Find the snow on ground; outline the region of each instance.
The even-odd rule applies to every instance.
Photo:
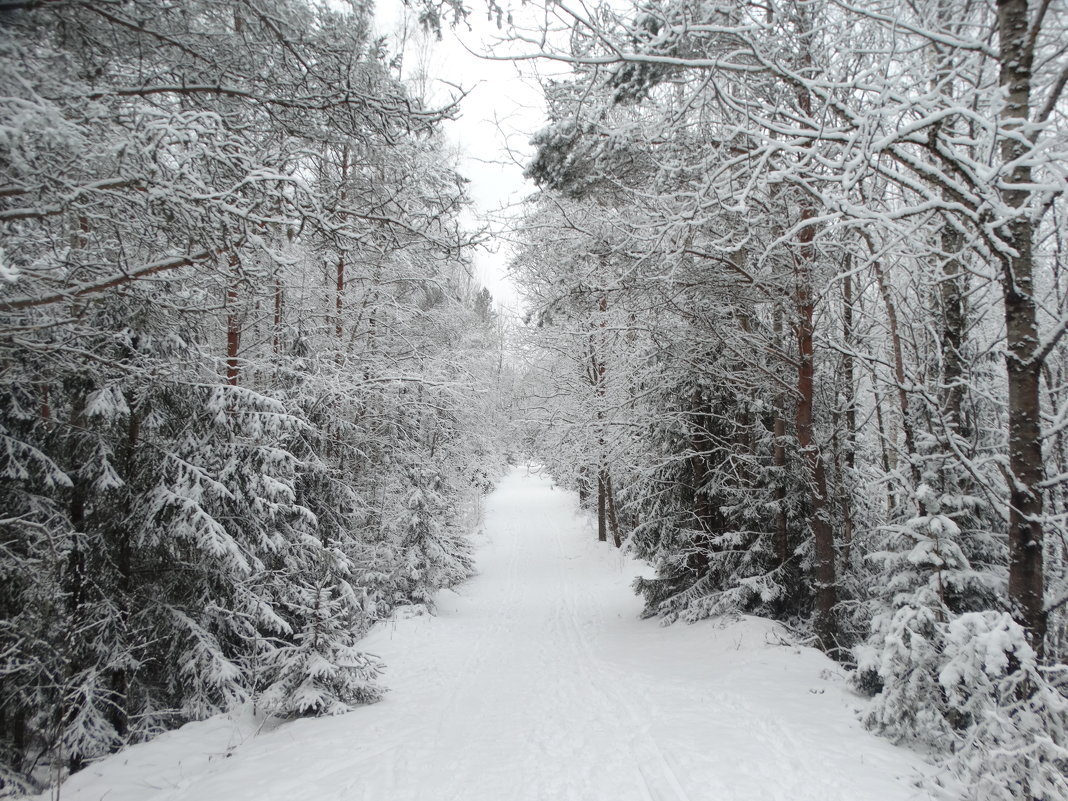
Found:
[[[454,592],[440,594],[438,616],[402,618],[377,627],[364,642],[365,649],[385,658],[391,692],[379,703],[336,718],[296,720],[267,729],[246,713],[195,723],[92,765],[62,786],[62,801],[607,801],[912,801],[929,797],[912,784],[927,769],[917,756],[872,736],[858,724],[854,710],[864,702],[848,689],[837,666],[817,651],[789,645],[771,622],[751,618],[723,626],[713,622],[667,627],[637,619],[641,604],[628,587],[642,567],[594,538],[590,521],[571,494],[554,488],[549,478],[521,467],[507,476],[488,500],[478,576]]]

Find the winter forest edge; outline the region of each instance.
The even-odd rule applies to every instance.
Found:
[[[678,1],[593,6],[547,3],[535,30],[491,2],[508,41],[567,71],[542,83],[550,118],[526,172],[538,187],[508,235],[526,316],[509,322],[472,278],[471,250],[485,236],[460,222],[468,198],[440,126],[456,109],[423,103],[399,77],[398,56],[373,32],[371,7],[286,1],[18,0],[0,3],[0,165],[0,440],[0,795],[33,791],[124,745],[249,702],[277,718],[340,713],[382,696],[379,660],[360,651],[359,638],[401,605],[433,610],[433,594],[470,576],[479,502],[520,445],[581,497],[603,541],[627,548],[657,572],[634,583],[649,615],[668,623],[747,613],[778,620],[849,668],[870,728],[931,756],[972,800],[1068,798],[1068,452],[1064,441],[1068,380],[1065,184],[1068,179],[1068,8],[1062,0],[906,3]],[[467,10],[429,2],[416,8],[424,24],[446,36]]]
[[[259,710],[280,716],[336,713],[379,697],[378,662],[358,649],[360,635],[399,604],[429,605],[434,592],[463,580],[471,570],[468,534],[479,496],[501,469],[498,332],[488,295],[470,283],[466,253],[477,237],[457,223],[466,196],[438,131],[447,110],[424,109],[391,74],[383,43],[372,38],[366,11],[332,12],[298,2],[160,4],[147,2],[67,4],[5,12],[1,83],[17,93],[5,99],[3,421],[3,780],[15,788],[50,764],[54,773],[171,727],[254,700]]]

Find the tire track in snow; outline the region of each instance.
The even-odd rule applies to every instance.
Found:
[[[649,801],[691,801],[674,768],[653,736],[627,700],[622,695],[606,689],[604,685],[611,686],[609,675],[594,655],[580,624],[576,598],[577,581],[565,581],[566,592],[562,606],[565,624],[576,663],[583,672],[587,684],[594,693],[600,696],[603,704],[611,710],[622,710],[626,719],[616,728],[629,730],[629,747],[634,758],[633,762]],[[583,608],[592,611],[596,606],[590,594],[585,593]],[[558,551],[562,556],[565,549],[558,529],[555,538]],[[567,570],[564,575],[570,575],[573,571]]]

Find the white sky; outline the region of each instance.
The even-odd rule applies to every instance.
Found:
[[[458,118],[446,124],[446,133],[459,149],[460,173],[471,181],[469,190],[475,204],[475,214],[468,224],[487,223],[499,230],[505,216],[518,211],[517,204],[535,188],[522,177],[524,166],[533,153],[529,143],[531,134],[545,125],[545,106],[532,63],[485,60],[476,56],[505,35],[487,18],[483,7],[476,3],[466,25],[444,31],[440,43],[419,30],[412,14],[397,0],[382,0],[375,12],[379,33],[395,39],[390,48],[395,53],[406,36],[402,77],[434,105],[445,103],[462,90],[469,92],[460,105]],[[518,300],[516,290],[507,277],[508,246],[501,240],[489,249],[477,252],[475,259],[478,281],[488,288],[500,305],[514,309]]]

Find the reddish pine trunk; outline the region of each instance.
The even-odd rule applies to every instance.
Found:
[[[812,285],[812,266],[815,256],[813,244],[815,230],[813,224],[806,224],[800,231],[797,270],[796,307],[797,316],[796,331],[799,361],[797,391],[796,429],[799,448],[807,466],[811,485],[809,524],[813,539],[814,553],[813,577],[815,600],[815,630],[823,648],[829,652],[836,647],[836,628],[833,615],[836,602],[835,554],[832,528],[828,517],[826,476],[822,457],[814,438],[814,319],[815,301]],[[811,220],[816,214],[810,205],[806,205],[801,216],[803,221]]]
[[[601,542],[607,542],[607,498],[606,473],[603,469],[598,472],[598,540]]]
[[[834,608],[837,603],[834,542],[828,507],[826,474],[822,456],[814,438],[814,321],[815,301],[813,272],[816,256],[814,244],[816,226],[811,222],[817,214],[812,199],[802,194],[799,199],[801,204],[801,221],[795,265],[796,275],[796,332],[798,351],[797,405],[795,423],[799,448],[806,464],[811,488],[809,500],[809,526],[813,539],[814,629],[822,648],[829,653],[837,653],[837,629],[834,619]],[[802,87],[797,96],[799,110],[814,124],[819,124],[813,117],[811,95]],[[803,5],[797,5],[799,31],[807,39],[811,31],[811,22]],[[813,65],[811,54],[805,49],[800,59],[803,69],[811,69]]]
[[[843,341],[846,347],[842,367],[845,401],[845,432],[844,455],[842,468],[843,478],[842,508],[843,512],[843,559],[847,564],[855,527],[851,502],[852,476],[855,470],[856,440],[856,408],[854,362],[852,354],[854,322],[853,317],[853,291],[851,269],[853,263],[849,259],[846,264],[846,272],[843,282]]]
[[[238,269],[239,263],[237,255],[233,253],[230,257],[231,276],[226,295],[227,319],[226,374],[227,383],[233,386],[238,384],[240,373],[239,356],[241,337],[241,327],[237,309],[238,295]]]
[[[786,511],[787,492],[786,479],[786,424],[785,411],[788,401],[784,394],[780,394],[777,399],[773,430],[774,439],[773,460],[776,476],[775,496],[776,500],[775,529],[773,545],[779,567],[785,565],[790,556],[788,523]],[[783,342],[783,332],[782,307],[776,304],[773,315],[773,329],[776,347],[786,352],[786,348]]]
[[[621,533],[613,487],[610,473],[605,470],[605,490],[608,524],[611,531],[615,547],[620,548],[622,544],[621,537]]]

